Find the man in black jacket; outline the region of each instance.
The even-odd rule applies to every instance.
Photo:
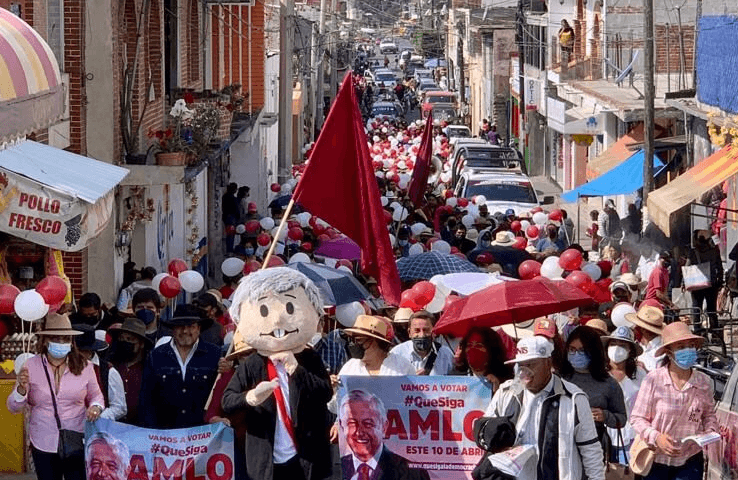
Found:
[[[201,318],[197,308],[187,305],[176,308],[173,318],[161,322],[173,329],[172,341],[152,350],[145,364],[140,395],[139,414],[145,427],[160,429],[185,428],[204,424],[204,408],[217,375],[220,348],[199,339],[201,325],[210,322]]]
[[[239,319],[238,331],[246,343],[257,350],[239,366],[223,395],[222,406],[226,414],[241,412],[245,418],[246,478],[252,480],[320,480],[330,475],[331,467],[327,403],[332,397],[332,389],[327,371],[319,355],[305,346],[316,332],[323,304],[316,285],[300,272],[284,267],[278,267],[255,272],[244,278],[234,294],[230,311],[232,318]]]

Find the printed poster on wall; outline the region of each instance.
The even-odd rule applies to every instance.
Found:
[[[99,418],[95,423],[87,423],[85,434],[85,462],[87,479],[104,478],[111,480],[151,480],[158,479],[195,480],[235,480],[233,460],[234,450],[234,436],[233,429],[220,423],[183,429],[161,430],[146,429]]]
[[[342,376],[338,392],[339,447],[341,456],[342,479],[349,480],[358,473],[366,472],[369,478],[380,480],[388,478],[400,480],[452,480],[471,479],[471,473],[484,453],[473,440],[473,422],[482,416],[491,399],[491,390],[474,377],[437,376],[388,377]]]

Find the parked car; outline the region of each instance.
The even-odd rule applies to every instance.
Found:
[[[428,113],[438,108],[442,108],[447,111],[449,105],[455,110],[457,107],[456,96],[453,92],[443,91],[427,91],[422,99],[421,108],[423,119],[427,117]]]
[[[716,413],[721,441],[707,446],[707,461],[706,476],[707,480],[733,480],[738,478],[738,369],[733,368],[728,378],[716,407]],[[714,379],[716,393],[720,389],[723,372],[706,372]]]
[[[417,83],[420,84],[423,79],[429,79],[433,82],[433,74],[432,70],[422,67],[420,68],[416,68],[414,72],[414,75]]]
[[[375,85],[383,84],[386,88],[394,88],[397,84],[397,78],[394,72],[390,70],[385,69],[381,69],[374,72],[373,76]]]
[[[554,202],[554,196],[546,197],[541,202],[528,176],[520,172],[503,172],[481,169],[467,168],[463,172],[455,188],[455,196],[471,199],[479,195],[483,195],[490,212],[504,212],[509,209],[513,209],[517,215],[543,204],[550,204]]]
[[[434,120],[441,120],[450,123],[456,120],[458,113],[455,105],[451,104],[443,103],[434,103],[432,109],[428,110],[422,110],[422,115],[424,119],[430,114]]]
[[[450,141],[455,138],[471,138],[471,132],[468,126],[462,125],[448,125],[445,132]]]
[[[383,39],[379,44],[380,54],[394,54],[398,53],[398,48],[396,44],[393,39]]]
[[[424,78],[417,84],[416,90],[418,98],[418,102],[422,104],[425,97],[426,92],[432,91],[436,91],[440,90],[437,84],[433,80]]]
[[[383,101],[379,101],[374,103],[372,107],[371,112],[372,117],[391,117],[396,119],[403,116],[403,111],[401,105],[397,102]]]

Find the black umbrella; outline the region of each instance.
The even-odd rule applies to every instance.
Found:
[[[329,305],[338,305],[347,304],[356,301],[363,301],[369,299],[371,295],[352,274],[338,269],[319,264],[298,262],[289,264],[286,266],[304,274],[314,282],[320,291],[324,304]]]

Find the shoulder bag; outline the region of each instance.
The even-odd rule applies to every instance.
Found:
[[[622,448],[623,454],[625,458],[625,464],[621,464],[618,457],[609,459],[606,466],[606,480],[633,480],[635,477],[634,473],[630,467],[627,455],[625,451],[624,440],[622,434],[622,428],[618,428],[617,439],[615,443],[615,452],[619,451],[618,447]]]
[[[682,272],[685,289],[689,291],[699,290],[709,288],[712,286],[712,279],[711,264],[709,261],[705,262],[701,262],[698,250],[696,253],[698,264],[694,265],[682,266]]]
[[[46,360],[44,357],[43,362],[44,370],[50,390],[56,423],[59,431],[59,440],[57,453],[62,460],[84,455],[84,435],[83,433],[70,430],[62,429],[54,391],[46,366]]]

